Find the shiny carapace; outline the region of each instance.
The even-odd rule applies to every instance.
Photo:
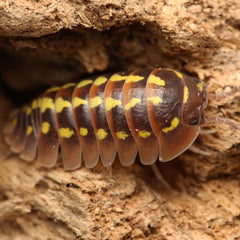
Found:
[[[151,165],[158,159],[163,162],[171,160],[190,147],[198,135],[201,127],[205,121],[203,110],[207,105],[207,93],[202,84],[198,79],[190,77],[171,69],[144,69],[90,78],[81,80],[78,84],[70,83],[60,87],[54,87],[46,90],[44,94],[22,108],[14,111],[10,116],[4,131],[6,143],[10,146],[11,151],[20,155],[22,159],[29,161],[36,159],[39,164],[46,167],[53,167],[56,163],[61,149],[64,168],[70,170],[80,167],[82,163],[88,168],[94,168],[100,158],[104,166],[111,166],[118,152],[121,164],[125,166],[131,165],[134,161],[138,152],[142,164]]]

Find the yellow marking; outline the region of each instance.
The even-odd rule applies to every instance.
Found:
[[[119,105],[122,105],[122,102],[119,100],[109,97],[108,96],[105,100],[105,107],[106,111],[108,111],[115,107]]]
[[[94,108],[98,106],[102,103],[101,97],[97,96],[95,98],[94,96],[91,100],[90,98],[90,108]]]
[[[136,104],[141,102],[141,99],[139,98],[133,98],[128,102],[130,103],[128,103],[124,106],[125,110],[128,110],[136,105]]]
[[[43,98],[41,102],[42,103],[41,106],[41,113],[43,113],[48,109],[54,109],[55,106],[52,98]]]
[[[42,102],[42,98],[38,98],[37,100],[37,104],[38,108],[41,108]]]
[[[64,138],[70,138],[74,133],[74,131],[69,128],[60,128],[59,131],[60,136]]]
[[[149,76],[148,83],[152,83],[155,84],[159,86],[165,86],[165,81],[161,79],[161,78],[156,76],[152,74]]]
[[[17,122],[18,122],[18,118],[16,116],[12,121],[12,125],[15,126],[16,126]]]
[[[38,107],[37,100],[33,100],[32,105],[32,109],[36,109]]]
[[[115,74],[110,77],[110,81],[114,81],[113,82],[125,80],[128,76],[122,76],[118,74]]]
[[[147,98],[147,100],[152,101],[153,105],[155,105],[155,106],[159,104],[161,101],[162,103],[162,99],[161,98],[157,96],[155,96]]]
[[[73,99],[73,108],[75,108],[81,105],[83,105],[87,104],[87,100],[76,97]]]
[[[97,132],[97,136],[99,140],[103,140],[108,134],[104,129],[99,129]]]
[[[203,90],[203,86],[202,82],[199,82],[197,85],[198,89],[202,91]]]
[[[26,114],[29,115],[31,114],[31,109],[32,108],[28,107],[26,109]]]
[[[175,129],[179,124],[179,120],[176,116],[171,122],[171,126],[169,127],[167,127],[163,129],[161,130],[166,133]]]
[[[64,85],[60,88],[64,89],[68,89],[67,88],[77,85],[74,83],[68,83]]]
[[[105,77],[101,76],[99,77],[94,81],[94,85],[100,86],[101,84],[105,83],[108,79]]]
[[[83,127],[81,127],[79,131],[80,135],[82,136],[86,136],[88,133],[88,129]]]
[[[143,76],[133,75],[129,75],[126,81],[126,83],[135,82],[137,82],[142,80],[145,78]]]
[[[47,134],[48,133],[50,128],[50,124],[47,122],[43,122],[41,126],[41,131],[43,134]]]
[[[188,100],[189,96],[189,90],[187,86],[185,86],[184,89],[184,96],[183,101],[185,104]]]
[[[119,139],[124,140],[129,136],[126,132],[122,131],[118,132],[116,132],[116,135]]]
[[[179,72],[173,69],[167,68],[166,69],[166,70],[173,71],[178,77],[182,79],[183,77],[182,73]]]
[[[56,104],[56,111],[57,113],[61,113],[64,108],[67,107],[71,107],[71,103],[70,102],[65,100],[61,97],[59,97],[58,99],[57,97]]]
[[[85,80],[81,81],[79,84],[78,82],[77,88],[80,88],[90,84],[94,81],[91,80]]]
[[[60,88],[61,87],[53,87],[48,89],[47,88],[46,93],[58,91]]]
[[[139,136],[143,138],[148,138],[151,134],[151,132],[144,130],[142,130],[138,132]]]
[[[27,129],[26,134],[27,136],[31,135],[31,134],[33,130],[32,126],[28,126]]]

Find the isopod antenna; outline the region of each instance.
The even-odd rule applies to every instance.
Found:
[[[220,117],[208,117],[206,120],[206,121],[203,126],[214,125],[219,123],[220,124],[228,125],[232,128],[238,130],[240,130],[240,125],[233,121],[229,119]],[[233,86],[231,90],[226,92],[220,93],[222,94],[208,93],[208,99],[213,100],[218,100],[222,99],[227,98],[239,92],[240,92],[240,86]]]

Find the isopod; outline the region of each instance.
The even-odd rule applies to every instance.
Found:
[[[225,118],[205,118],[204,111],[207,105],[209,95],[201,82],[196,78],[190,77],[175,70],[158,68],[153,70],[147,69],[141,69],[84,79],[77,84],[71,82],[60,87],[53,87],[45,91],[42,95],[23,107],[12,112],[4,130],[5,140],[13,153],[18,153],[23,160],[30,161],[36,159],[41,166],[48,167],[54,167],[57,161],[60,147],[63,161],[63,165],[66,170],[73,170],[79,168],[83,161],[86,168],[93,168],[97,163],[100,157],[104,167],[112,166],[117,152],[122,166],[128,166],[134,163],[137,153],[139,153],[141,163],[145,165],[152,165],[158,159],[164,163],[175,158],[191,146],[198,135],[202,126],[219,122],[227,124],[240,131],[240,127],[235,123]],[[236,87],[232,92],[240,89]]]

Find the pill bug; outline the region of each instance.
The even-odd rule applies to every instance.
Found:
[[[58,87],[53,87],[47,90],[39,97],[23,107],[12,112],[4,130],[5,140],[12,152],[19,154],[22,159],[29,161],[36,159],[39,164],[45,167],[54,167],[57,161],[60,147],[63,161],[63,165],[66,170],[73,170],[80,167],[83,161],[87,168],[92,168],[98,163],[99,155],[105,168],[111,166],[115,158],[117,151],[122,166],[130,166],[135,160],[137,153],[139,153],[141,163],[145,165],[151,165],[158,159],[164,162],[173,159],[190,147],[198,135],[201,127],[205,125],[220,122],[227,124],[239,129],[238,125],[227,119],[213,118],[205,119],[204,110],[207,105],[209,95],[203,85],[197,78],[193,78],[171,69],[160,69],[141,69],[100,76],[93,78],[84,79],[77,84],[71,83]]]

